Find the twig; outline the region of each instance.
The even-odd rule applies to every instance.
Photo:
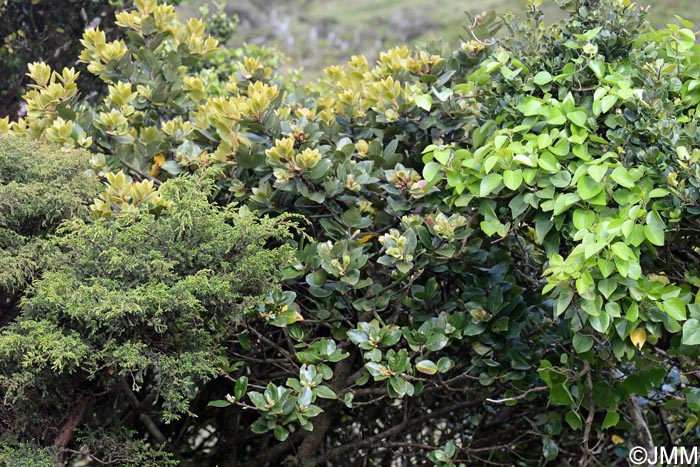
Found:
[[[583,452],[584,454],[580,461],[579,465],[582,467],[588,465],[591,457],[591,452],[589,444],[590,435],[595,413],[595,407],[592,395],[593,389],[593,385],[591,373],[591,367],[589,361],[583,360],[583,368],[581,375],[586,375],[586,382],[588,389],[588,397],[589,409],[584,430],[583,441]]]
[[[638,441],[641,447],[645,449],[648,454],[654,452],[654,442],[643,413],[638,405],[637,396],[632,393],[628,398],[628,403],[631,410],[631,415],[632,423],[635,429]],[[652,467],[652,463],[648,463],[647,466]]]
[[[486,398],[486,401],[496,404],[501,404],[505,403],[519,400],[524,398],[528,396],[529,394],[539,392],[543,392],[549,390],[548,386],[542,386],[538,387],[532,388],[517,396],[512,397],[508,398],[498,399],[494,399]]]
[[[126,161],[122,160],[119,162],[126,167],[131,171],[137,174],[143,178],[153,181],[156,186],[160,186],[162,182],[158,179],[150,175],[145,173],[141,170]]]

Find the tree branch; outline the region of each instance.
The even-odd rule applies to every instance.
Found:
[[[68,414],[64,420],[54,441],[54,446],[62,450],[59,456],[59,463],[63,464],[65,453],[64,448],[69,444],[73,437],[74,432],[76,428],[81,422],[91,396],[85,393],[84,393],[79,396],[77,400],[71,408]]]
[[[359,449],[377,444],[378,446],[384,440],[400,434],[409,427],[421,424],[429,420],[447,415],[457,410],[477,406],[483,403],[481,400],[471,400],[454,404],[415,418],[410,418],[403,422],[373,436],[353,443],[344,444],[333,449],[316,458],[311,465],[318,465],[348,453]]]
[[[654,442],[644,415],[638,404],[637,395],[631,394],[628,398],[628,403],[630,408],[632,423],[635,429],[637,435],[637,439],[641,447],[645,449],[647,453],[654,453]],[[653,464],[647,462],[646,467],[653,467]]]

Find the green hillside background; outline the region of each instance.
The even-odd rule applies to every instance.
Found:
[[[230,0],[223,3],[226,13],[238,15],[240,22],[239,31],[231,42],[233,46],[244,42],[276,46],[289,57],[288,67],[304,67],[306,78],[312,77],[326,66],[343,62],[354,54],[362,53],[373,60],[380,52],[394,45],[441,39],[454,44],[466,33],[463,28],[467,19],[465,10],[475,16],[485,10],[494,10],[501,15],[509,13],[522,17],[526,4],[525,0],[487,0],[475,1],[453,0],[293,0],[282,1],[260,0]],[[678,14],[696,24],[700,21],[700,0],[652,0],[638,4],[650,7],[650,20],[657,27],[676,21],[674,15]],[[201,0],[189,0],[179,7],[183,18],[197,16],[199,7],[208,3],[212,12],[217,11],[211,2]],[[550,21],[561,13],[554,0],[543,0],[542,7]]]

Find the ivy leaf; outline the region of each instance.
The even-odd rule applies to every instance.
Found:
[[[587,114],[581,110],[577,110],[566,114],[566,117],[572,122],[580,127],[585,127],[587,119]]]
[[[617,284],[615,280],[611,279],[603,279],[598,282],[597,286],[600,291],[607,300],[610,296],[617,288]]]
[[[601,99],[601,109],[602,113],[606,113],[616,104],[617,100],[617,96],[607,95]]]
[[[418,107],[421,108],[426,111],[430,111],[433,102],[431,96],[427,94],[422,94],[415,97],[415,102]]]
[[[559,453],[559,449],[555,441],[549,437],[545,437],[543,440],[543,446],[542,453],[545,459],[549,461],[553,460],[557,458]]]
[[[572,341],[574,348],[577,353],[583,353],[588,352],[592,347],[594,342],[593,337],[579,333],[576,333],[573,337]]]
[[[616,426],[620,419],[620,416],[617,410],[609,410],[607,413],[605,418],[602,424],[602,428],[605,429]]]
[[[700,345],[700,321],[697,319],[689,319],[683,324],[682,333],[682,344],[687,345]]]
[[[617,242],[611,245],[611,249],[615,256],[619,258],[624,261],[628,261],[635,258],[635,254],[627,244],[622,242]]]
[[[423,177],[428,183],[432,183],[437,177],[440,171],[441,167],[437,162],[431,161],[424,166],[422,173]]]
[[[600,193],[603,189],[604,185],[600,183],[595,181],[592,177],[588,175],[583,175],[578,181],[577,187],[577,191],[582,200],[588,200],[594,197]]]
[[[600,165],[592,165],[588,167],[588,173],[595,182],[600,183],[607,172],[608,168],[604,166]]]
[[[630,334],[630,339],[634,346],[641,350],[646,341],[647,337],[646,331],[640,327],[633,330]]]
[[[664,237],[665,225],[659,214],[654,209],[646,215],[646,224],[644,227],[644,232],[645,236],[649,242],[657,246],[664,246]]]
[[[589,68],[593,71],[597,78],[602,78],[604,73],[604,67],[603,63],[597,60],[592,60],[588,62],[588,64]]]
[[[660,307],[672,318],[678,321],[686,320],[686,307],[682,300],[673,296],[672,298],[666,299]]]
[[[572,429],[577,430],[581,429],[583,425],[582,420],[580,416],[577,411],[569,410],[565,416],[565,420],[569,425]]]
[[[502,180],[502,174],[493,173],[485,176],[482,180],[480,184],[479,195],[481,197],[486,197],[498,187]]]
[[[514,170],[508,170],[504,171],[503,176],[503,182],[506,187],[511,190],[517,190],[521,186],[523,179],[523,174],[522,169],[518,169]]]
[[[545,71],[540,71],[534,76],[533,81],[536,84],[541,86],[550,83],[553,79],[553,78],[549,72]]]
[[[579,195],[574,193],[566,193],[568,194],[561,195],[557,198],[554,204],[554,210],[553,215],[556,216],[564,212],[581,199]]]
[[[617,166],[610,175],[611,179],[612,179],[620,185],[626,188],[635,188],[635,180],[630,174],[627,169],[621,166]]]

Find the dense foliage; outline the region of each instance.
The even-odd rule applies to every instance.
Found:
[[[133,2],[129,0],[117,0],[106,2],[87,0],[35,0],[29,1],[1,0],[0,5],[0,116],[20,114],[21,94],[29,81],[26,75],[27,64],[37,61],[44,61],[57,68],[74,65],[76,56],[82,48],[79,39],[86,27],[100,27],[110,35],[114,29],[114,15],[119,9],[132,6]],[[94,81],[84,80],[82,84],[85,90],[92,88]]]
[[[47,244],[47,237],[54,232],[62,221],[72,217],[89,217],[88,205],[99,189],[99,183],[94,177],[87,174],[89,153],[67,148],[56,150],[54,146],[25,141],[14,136],[0,135],[0,257],[3,267],[0,271],[0,323],[5,324],[15,316],[18,298],[39,271]]]
[[[223,52],[202,21],[178,22],[172,7],[143,0],[116,18],[126,35],[110,43],[99,30],[87,30],[81,60],[107,87],[92,102],[80,98],[74,70],[58,72],[43,64],[32,64],[27,118],[0,124],[0,130],[95,151],[92,168],[107,177],[108,184],[93,206],[94,224],[71,220],[55,242],[60,252],[23,300],[21,314],[0,335],[6,399],[15,400],[14,443],[55,444],[64,460],[114,455],[115,439],[156,464],[163,455],[182,465],[355,465],[426,464],[589,465],[622,463],[632,445],[689,445],[699,436],[700,384],[694,363],[700,343],[700,279],[697,246],[699,187],[696,110],[700,101],[700,51],[690,24],[652,30],[642,9],[620,0],[562,2],[570,17],[556,25],[546,25],[534,3],[522,23],[506,23],[506,39],[490,39],[499,22],[492,13],[467,26],[471,38],[454,51],[436,44],[425,50],[391,49],[372,68],[362,56],[326,70],[324,78],[304,88],[276,72],[267,55],[245,58],[231,68],[212,58]],[[33,358],[29,343],[54,342]],[[304,217],[289,237],[289,212]],[[265,293],[271,276],[283,281],[281,290]],[[41,414],[42,427],[23,418],[31,410]],[[108,415],[107,400],[124,414],[121,419]],[[42,403],[64,408],[54,416]],[[75,420],[69,434],[62,419]],[[129,182],[119,168],[141,181]]]
[[[269,301],[275,283],[269,277],[290,260],[288,247],[266,248],[268,241],[281,242],[289,233],[290,222],[280,219],[259,219],[247,210],[220,209],[207,202],[209,183],[182,178],[164,183],[156,194],[160,203],[150,203],[89,224],[77,219],[61,225],[61,235],[53,239],[57,248],[45,262],[41,279],[35,281],[21,305],[21,315],[5,327],[0,343],[3,366],[1,381],[6,401],[12,401],[2,417],[9,434],[64,448],[89,407],[91,418],[140,419],[158,441],[167,443],[148,413],[158,407],[160,420],[170,422],[190,412],[190,400],[205,389],[196,385],[205,383],[229,368],[229,338],[248,316]],[[128,459],[127,465],[144,465],[142,457],[131,457],[132,444],[112,446],[129,424],[87,425],[80,427],[84,435],[96,429],[95,440],[87,441],[88,453],[105,461]],[[123,172],[111,179],[113,188],[127,184]],[[137,399],[135,392],[146,400]]]

